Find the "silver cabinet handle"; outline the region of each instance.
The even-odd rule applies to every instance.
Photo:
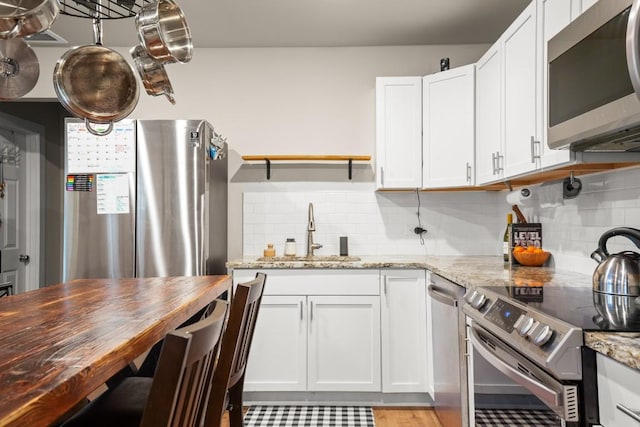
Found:
[[[535,146],[540,143],[540,141],[536,141],[534,136],[531,136],[531,163],[535,163],[536,159],[540,159],[541,157],[541,155],[540,154],[536,155],[536,153]]]
[[[302,322],[303,318],[303,303],[301,300],[299,304],[300,306],[300,319]]]
[[[640,53],[638,49],[640,30],[640,0],[634,0],[633,4],[631,8],[628,20],[626,39],[626,47],[627,65],[631,81],[636,94],[640,99]]]
[[[313,319],[313,303],[314,302],[310,301],[310,320],[312,323]]]
[[[458,301],[454,298],[453,298],[446,294],[441,292],[439,288],[438,288],[431,283],[428,287],[428,294],[435,300],[450,306],[454,307],[458,307]]]
[[[467,162],[466,165],[466,180],[470,185],[471,181],[471,166],[469,162]]]
[[[492,174],[495,175],[497,174],[497,170],[496,163],[497,158],[496,157],[497,153],[492,153]]]
[[[621,404],[616,404],[616,408],[630,417],[634,420],[638,422],[640,422],[640,411],[635,410],[635,411]]]
[[[504,156],[499,153],[501,152],[496,152],[497,173],[498,174],[505,169],[501,165],[501,161],[502,159],[502,164],[504,164]]]
[[[382,165],[380,168],[380,178],[381,186],[384,187],[384,170]]]

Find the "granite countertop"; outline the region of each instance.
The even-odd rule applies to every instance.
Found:
[[[547,267],[535,267],[513,266],[509,268],[505,268],[502,257],[491,256],[364,256],[357,261],[347,260],[340,260],[322,261],[320,257],[313,261],[306,261],[301,258],[290,261],[283,257],[263,260],[249,257],[228,262],[226,266],[230,269],[380,269],[388,268],[409,269],[414,268],[427,269],[465,288],[476,286],[544,285],[549,286],[591,286],[591,276],[570,272],[557,270]]]
[[[640,333],[615,333],[593,332],[586,332],[584,336],[585,345],[615,360],[635,369],[640,370]]]
[[[591,287],[591,275],[559,270],[549,267],[533,267],[513,266],[505,268],[502,257],[492,256],[364,256],[358,261],[341,259],[339,257],[311,261],[300,259],[292,261],[280,257],[270,260],[261,261],[254,257],[230,261],[226,266],[230,269],[380,269],[390,268],[405,269],[417,268],[426,269],[466,288],[474,286],[568,286]],[[587,332],[585,336],[585,345],[628,366],[640,370],[640,333],[621,333]]]

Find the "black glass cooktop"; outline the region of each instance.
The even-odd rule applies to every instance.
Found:
[[[543,286],[539,287],[521,286],[515,287],[490,287],[491,290],[500,294],[507,298],[516,300],[527,305],[530,310],[535,310],[556,318],[587,331],[632,332],[640,332],[640,298],[608,295],[593,292],[591,288],[579,287],[565,287]]]

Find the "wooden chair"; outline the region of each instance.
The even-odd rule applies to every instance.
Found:
[[[238,285],[233,296],[227,326],[223,334],[219,358],[214,372],[213,383],[204,422],[205,427],[220,426],[223,414],[228,408],[231,427],[243,427],[243,401],[242,397],[246,364],[265,283],[266,275],[259,272],[254,280]]]
[[[171,332],[166,335],[154,377],[130,377],[123,380],[119,385],[100,396],[63,424],[63,427],[163,427],[201,427],[204,416],[215,364],[220,336],[224,326],[228,304],[224,301],[218,301],[211,315],[195,323]]]

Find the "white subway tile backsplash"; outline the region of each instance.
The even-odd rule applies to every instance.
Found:
[[[282,184],[277,191],[255,191],[243,193],[243,249],[246,256],[261,256],[266,243],[274,243],[278,254],[283,254],[285,238],[295,237],[299,256],[305,253],[308,203],[314,203],[316,226],[315,241],[324,245],[317,254],[337,254],[339,250],[339,236],[349,236],[349,253],[353,255],[500,255],[506,215],[512,207],[506,201],[506,192],[453,192],[449,193],[409,192],[376,192],[369,186],[360,186],[354,190],[338,190],[324,191],[315,186],[309,191],[301,191],[299,186]],[[611,228],[623,226],[640,228],[640,167],[589,176],[580,176],[583,186],[581,194],[575,199],[562,200],[559,195],[560,182],[531,187],[547,202],[541,206],[539,201],[520,206],[528,220],[543,223],[543,247],[553,253],[552,262],[557,268],[591,274],[597,264],[588,256],[596,249],[600,236]],[[627,239],[614,238],[608,246],[611,252],[636,249]],[[418,196],[421,226],[428,230],[423,245],[413,230],[418,224]]]

